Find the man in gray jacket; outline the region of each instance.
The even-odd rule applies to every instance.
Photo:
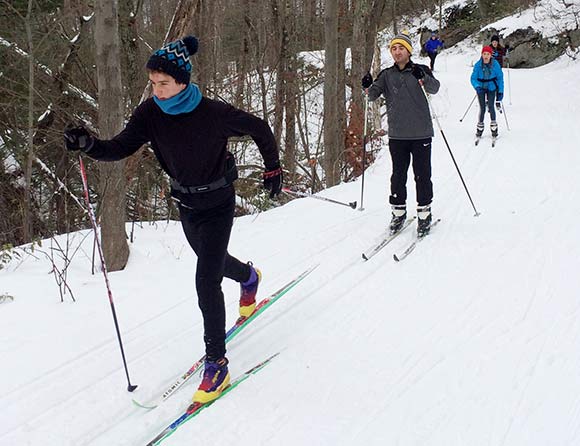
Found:
[[[406,219],[406,204],[407,192],[406,188],[407,174],[411,160],[411,155],[416,188],[418,225],[417,230],[419,237],[427,235],[432,221],[431,206],[433,195],[433,188],[431,180],[431,142],[434,134],[428,101],[423,90],[430,94],[438,93],[440,84],[428,67],[411,62],[412,42],[407,34],[398,34],[390,43],[390,51],[394,60],[394,65],[382,71],[374,82],[369,72],[363,77],[362,84],[370,101],[374,101],[382,94],[386,100],[388,124],[389,146],[392,159],[391,193],[389,200],[392,207],[392,218],[389,231],[394,234],[401,229]]]

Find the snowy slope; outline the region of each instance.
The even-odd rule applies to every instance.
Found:
[[[264,297],[309,265],[321,263],[313,275],[268,310],[228,346],[233,377],[277,351],[280,357],[180,430],[165,445],[285,445],[308,444],[333,445],[577,445],[580,441],[580,304],[578,300],[580,253],[578,172],[580,164],[579,137],[580,63],[562,59],[539,69],[510,71],[512,89],[505,100],[511,132],[506,130],[503,116],[498,115],[501,136],[494,150],[487,138],[474,148],[475,106],[463,123],[458,122],[474,94],[468,80],[478,47],[441,54],[436,66],[442,89],[432,102],[481,216],[476,218],[440,134],[434,139],[433,166],[435,191],[434,212],[443,221],[404,263],[394,263],[392,254],[403,250],[411,238],[411,229],[369,262],[362,262],[359,254],[375,240],[388,221],[387,199],[390,159],[387,151],[367,172],[364,212],[304,198],[263,214],[236,219],[229,251],[241,259],[253,261],[265,274],[259,293]],[[195,379],[160,408],[148,413],[131,405],[131,396],[145,401],[169,383],[203,354],[202,325],[193,285],[195,260],[177,223],[160,223],[138,227],[127,270],[110,275],[132,380],[140,386],[133,396],[125,391],[126,383],[102,277],[90,274],[91,237],[86,238],[68,275],[78,301],[61,303],[47,261],[29,257],[0,271],[0,294],[9,293],[15,298],[0,305],[0,349],[2,361],[0,385],[0,446],[144,445],[187,404],[199,380]],[[359,200],[359,181],[326,190],[322,195],[344,201]],[[229,324],[236,318],[238,289],[235,283],[224,281]],[[414,194],[411,180],[409,203],[412,209]],[[73,235],[77,245],[85,232]]]

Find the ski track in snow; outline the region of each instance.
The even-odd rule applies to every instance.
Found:
[[[394,263],[391,254],[401,252],[413,238],[415,223],[367,263],[360,254],[375,243],[388,224],[388,183],[391,159],[385,149],[366,173],[364,212],[304,198],[258,215],[236,219],[229,250],[243,261],[251,260],[264,274],[259,296],[265,297],[303,269],[320,263],[316,271],[259,317],[227,347],[233,377],[275,352],[283,352],[268,366],[175,433],[164,445],[209,444],[439,445],[443,446],[576,445],[580,440],[580,304],[577,299],[580,248],[577,174],[580,163],[578,117],[580,63],[562,59],[534,70],[510,70],[512,88],[505,100],[511,131],[506,130],[503,115],[497,114],[501,137],[492,150],[486,116],[486,136],[476,148],[473,143],[477,105],[459,122],[473,95],[465,55],[449,52],[437,58],[442,90],[432,101],[480,216],[476,217],[437,127],[433,146],[434,216],[443,220],[404,262]],[[79,255],[68,276],[79,302],[60,304],[46,262],[29,258],[0,272],[0,291],[14,295],[15,301],[0,305],[0,324],[4,329],[0,344],[4,365],[0,387],[0,445],[87,446],[144,444],[183,411],[200,379],[195,377],[158,409],[148,412],[133,406],[130,398],[146,401],[161,391],[203,354],[202,325],[193,286],[195,258],[185,243],[178,223],[137,226],[129,264],[125,271],[110,275],[132,381],[140,386],[134,395],[128,393],[101,275],[89,275],[90,255]],[[323,196],[343,201],[361,200],[359,180],[323,191]],[[224,280],[228,327],[237,317],[238,285]],[[411,174],[408,183],[410,217],[413,213],[414,186]],[[82,251],[90,253],[90,239]]]

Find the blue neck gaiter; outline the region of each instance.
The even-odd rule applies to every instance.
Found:
[[[176,95],[166,100],[161,100],[154,96],[153,98],[156,104],[160,107],[163,112],[171,115],[175,115],[184,113],[188,113],[194,110],[199,104],[202,98],[202,94],[197,85],[190,83],[185,89]]]

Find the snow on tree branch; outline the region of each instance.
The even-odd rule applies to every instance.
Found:
[[[69,83],[66,83],[66,86],[69,91],[87,103],[87,104],[96,109],[98,106],[97,101],[91,96],[77,87]],[[23,57],[28,57],[28,53],[20,48],[15,44],[1,37],[0,38],[0,45],[2,45],[13,50],[17,54]],[[36,62],[36,66],[46,74],[51,77],[55,77],[54,73],[50,68],[43,64]]]

